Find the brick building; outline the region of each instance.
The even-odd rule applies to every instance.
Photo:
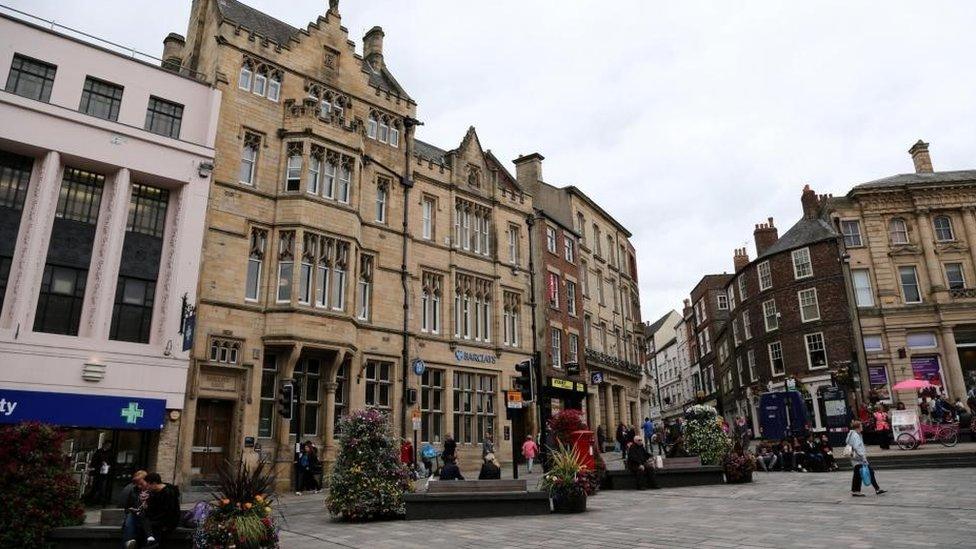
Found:
[[[587,384],[585,357],[583,351],[583,297],[581,288],[579,236],[574,227],[570,196],[565,190],[554,187],[541,180],[541,156],[536,153],[515,159],[517,177],[532,197],[535,213],[530,227],[531,249],[535,282],[535,340],[539,354],[542,391],[539,400],[537,424],[541,425],[548,417],[562,409],[569,408],[584,410],[586,404]]]
[[[579,242],[575,253],[579,271],[579,288],[582,300],[582,337],[585,353],[583,358],[589,377],[587,407],[588,422],[591,427],[603,426],[611,434],[619,421],[635,425],[640,419],[639,388],[644,349],[643,325],[640,316],[635,250],[629,240],[631,233],[576,186],[556,188],[568,201],[568,207]],[[516,174],[519,184],[526,189],[535,188],[542,179],[542,155],[530,154],[516,159]]]
[[[511,460],[511,444],[502,443],[526,429],[505,419],[502,391],[511,387],[515,364],[531,356],[527,219],[532,213],[532,199],[482,145],[472,127],[455,148],[442,148],[414,139],[417,106],[383,61],[384,31],[377,26],[365,33],[361,55],[342,25],[337,3],[305,28],[295,28],[234,0],[194,1],[186,37],[167,37],[165,56],[170,63],[205,74],[223,92],[197,312],[197,334],[189,380],[180,477],[209,476],[223,460],[273,458],[281,481],[289,479],[294,441],[310,439],[323,449],[327,464],[335,458],[335,423],[347,411],[370,406],[390,412],[397,434],[413,436],[411,416],[420,415],[419,440],[439,444],[450,433],[458,440],[461,463],[480,459],[480,443],[492,433],[500,460]],[[290,421],[277,414],[276,397],[283,384],[294,383],[301,403]]]
[[[867,357],[867,369],[860,376],[872,400],[913,402],[914,393],[892,393],[890,386],[905,379],[925,379],[942,386],[952,398],[961,398],[976,385],[976,204],[976,170],[934,172],[927,144],[919,140],[909,151],[915,166],[915,173],[900,174],[857,185],[844,196],[830,200],[831,215],[842,234],[845,251],[850,257],[850,280],[863,335],[863,349]]]
[[[701,396],[697,398],[704,404],[715,406],[722,412],[718,398],[718,377],[717,344],[719,332],[725,325],[729,316],[727,294],[724,288],[733,275],[725,274],[710,274],[703,277],[691,292],[690,333],[695,360],[700,378],[700,388]]]
[[[785,390],[787,378],[793,378],[807,402],[808,419],[815,430],[825,428],[825,413],[819,390],[832,385],[832,376],[839,373],[844,377],[857,362],[852,320],[845,281],[845,267],[837,233],[830,220],[827,209],[828,197],[818,195],[807,186],[801,196],[803,216],[781,237],[771,218],[765,223],[756,225],[754,233],[757,258],[751,262],[744,248],[736,250],[734,256],[735,274],[723,286],[730,319],[719,344],[721,398],[725,415],[751,417],[758,434],[757,404],[759,395],[768,390]]]

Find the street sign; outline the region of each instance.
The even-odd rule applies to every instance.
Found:
[[[421,412],[415,409],[412,414],[412,425],[414,431],[419,431],[422,427],[422,423]]]
[[[415,374],[419,376],[423,374],[426,368],[425,362],[419,358],[415,358],[412,362],[412,368]]]
[[[565,366],[567,374],[572,375],[579,375],[580,371],[580,366],[578,362],[567,362]]]
[[[518,409],[522,408],[524,403],[522,399],[522,395],[521,391],[510,391],[512,390],[506,392],[507,398],[507,407],[513,409]]]
[[[570,390],[574,390],[574,384],[572,381],[556,378],[550,378],[550,385],[555,388]]]
[[[786,390],[791,391],[795,391],[796,389],[796,382],[795,378],[787,378],[786,381]]]
[[[596,385],[600,384],[604,382],[604,374],[601,372],[591,372],[591,384]]]

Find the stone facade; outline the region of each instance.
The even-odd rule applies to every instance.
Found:
[[[919,140],[910,150],[917,172],[897,175],[855,186],[847,195],[828,202],[834,220],[842,230],[849,264],[852,289],[856,301],[868,371],[861,371],[862,383],[872,400],[914,402],[914,392],[892,392],[890,386],[905,379],[931,379],[941,384],[950,397],[966,399],[965,393],[976,386],[976,261],[976,179],[975,170],[934,172],[927,144]]]
[[[397,434],[414,437],[412,417],[419,417],[418,441],[440,444],[449,433],[456,437],[462,462],[480,459],[480,442],[491,433],[499,460],[512,460],[511,444],[503,442],[526,432],[525,426],[506,420],[503,391],[510,388],[516,362],[531,357],[530,288],[527,218],[532,215],[532,199],[481,144],[472,127],[456,148],[444,150],[414,138],[416,104],[395,80],[383,60],[383,31],[376,26],[365,35],[363,55],[357,53],[335,6],[303,29],[296,29],[238,3],[194,1],[185,47],[168,53],[184,67],[205,73],[224,92],[197,312],[197,335],[190,374],[181,477],[213,474],[215,452],[227,458],[274,458],[281,482],[289,477],[294,440],[307,438],[323,449],[327,464],[335,458],[335,418],[366,405],[388,410]],[[295,410],[303,416],[290,422],[278,415],[275,399],[283,383],[294,381],[306,405]],[[512,263],[506,239],[508,227],[520,228],[515,248],[520,259]],[[427,365],[423,376],[412,372],[418,358]],[[236,348],[235,360],[224,359],[223,347]],[[217,417],[222,429],[211,427]]]
[[[719,364],[717,360],[718,338],[719,332],[724,328],[729,316],[727,298],[725,287],[732,276],[727,274],[710,274],[703,277],[691,292],[691,311],[688,315],[691,325],[690,334],[694,351],[693,359],[697,364],[697,370],[700,376],[702,393],[698,398],[703,404],[719,407],[718,392]]]

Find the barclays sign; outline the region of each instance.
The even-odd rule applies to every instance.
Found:
[[[493,353],[476,353],[458,349],[455,352],[456,361],[461,362],[466,361],[487,364],[496,364],[497,358]]]

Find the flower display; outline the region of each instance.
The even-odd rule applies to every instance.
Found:
[[[714,407],[703,405],[695,405],[688,408],[685,412],[685,425],[683,433],[684,449],[691,455],[699,456],[703,465],[715,465],[720,463],[732,447],[732,441],[722,428],[717,420],[717,412]]]
[[[327,500],[327,507],[330,513],[345,520],[359,521],[399,516],[405,513],[404,494],[413,490],[409,470],[399,461],[399,444],[393,436],[388,415],[373,408],[354,412],[341,420],[338,427],[340,448],[336,462],[329,477],[329,492]]]
[[[84,518],[84,511],[79,500],[79,487],[71,473],[67,458],[62,452],[65,436],[63,431],[51,426],[35,422],[0,426],[0,489],[4,503],[0,508],[0,547],[15,547],[26,548],[41,547],[46,533],[51,528],[81,524]]]
[[[751,476],[756,468],[756,458],[751,453],[734,452],[728,454],[722,462],[727,481],[728,483],[739,483],[751,481]]]
[[[213,502],[206,515],[198,524],[193,536],[194,546],[199,549],[229,549],[233,547],[242,549],[279,548],[279,526],[273,515],[274,491],[274,480],[267,462],[261,461],[252,469],[242,462],[235,467],[228,462],[219,471],[219,479]]]

